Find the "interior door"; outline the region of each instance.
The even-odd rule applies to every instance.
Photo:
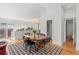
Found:
[[[52,38],[52,20],[48,20],[47,23],[47,36],[51,38]]]

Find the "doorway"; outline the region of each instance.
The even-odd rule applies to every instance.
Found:
[[[66,41],[73,41],[73,20],[66,20]]]
[[[52,40],[52,20],[48,20],[47,23],[47,36],[51,38]]]
[[[75,49],[76,44],[75,46],[76,42],[76,19],[66,19],[64,25],[65,23],[64,28],[65,26],[65,30],[64,33],[65,31],[64,35],[65,35],[64,45],[70,49]]]
[[[14,29],[8,29],[8,38],[12,38],[11,37],[13,30]]]

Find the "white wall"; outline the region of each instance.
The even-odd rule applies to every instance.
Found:
[[[61,4],[52,4],[48,5],[49,8],[44,12],[46,13],[43,12],[42,16],[40,21],[41,21],[40,25],[41,29],[42,32],[46,33],[46,31],[47,25],[46,27],[47,23],[46,25],[46,20],[52,20],[52,38],[53,42],[55,42],[57,44],[61,45],[62,43],[62,42],[61,38],[62,40],[61,35],[61,18],[62,20],[61,15],[62,11],[61,10]],[[43,20],[43,21],[42,22],[42,20]]]
[[[64,13],[64,18],[74,18],[75,16],[75,9],[67,9],[69,10],[65,10]]]
[[[76,35],[77,33],[76,38],[76,50],[79,50],[79,4],[76,4]]]

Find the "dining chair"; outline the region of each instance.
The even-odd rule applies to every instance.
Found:
[[[47,39],[48,44],[51,45],[52,44],[52,40],[49,36]]]
[[[42,42],[42,43],[44,46],[45,47],[47,43],[47,39],[43,39]]]
[[[31,51],[34,51],[32,50],[36,51],[36,43],[32,41],[30,39],[26,41],[25,44],[25,50],[30,52],[31,54]],[[28,49],[29,49],[29,50],[28,51]]]

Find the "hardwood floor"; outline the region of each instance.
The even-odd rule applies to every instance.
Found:
[[[75,51],[75,46],[73,44],[73,40],[66,40],[66,42],[62,45],[68,49],[73,50],[71,51]]]
[[[61,46],[64,50],[62,52],[63,55],[73,55],[78,54],[76,52],[78,51],[75,50],[75,46],[73,44],[73,39],[66,39],[66,42]]]

